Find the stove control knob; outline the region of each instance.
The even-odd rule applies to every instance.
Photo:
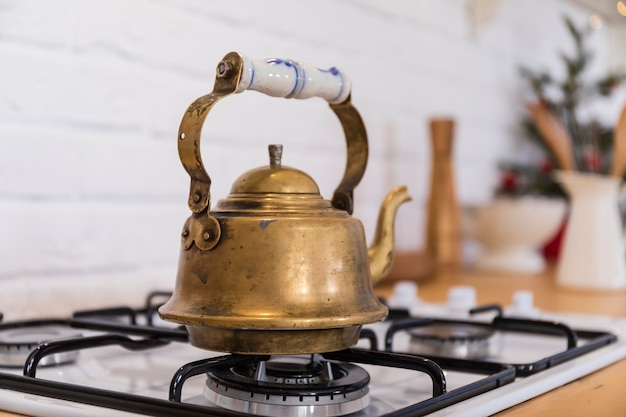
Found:
[[[416,283],[411,281],[398,281],[393,288],[393,293],[388,302],[389,307],[394,308],[410,308],[415,306],[420,303],[418,296],[418,287]]]
[[[454,286],[448,292],[448,308],[451,313],[456,314],[469,315],[469,310],[476,306],[476,289],[470,286]]]
[[[536,318],[539,314],[539,310],[534,307],[534,294],[530,291],[524,291],[520,290],[513,293],[512,305],[508,313],[512,316],[524,317],[529,318]]]

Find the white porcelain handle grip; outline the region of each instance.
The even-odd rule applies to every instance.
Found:
[[[341,103],[349,97],[351,90],[351,82],[345,73],[334,67],[324,70],[311,65],[290,60],[273,58],[265,60],[253,60],[243,56],[243,70],[240,82],[235,92],[240,93],[246,90],[255,90],[274,97],[304,99],[312,97],[321,97],[331,104]]]

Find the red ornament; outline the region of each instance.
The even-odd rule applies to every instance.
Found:
[[[600,170],[602,161],[599,153],[594,149],[590,149],[585,154],[585,163],[588,170],[592,172],[596,172]]]
[[[508,192],[512,192],[516,190],[519,184],[519,179],[518,174],[514,171],[508,171],[504,172],[501,178],[501,189]]]
[[[545,174],[549,174],[553,171],[554,167],[552,162],[550,159],[546,158],[542,161],[540,168],[541,172]]]
[[[567,221],[568,220],[564,219],[558,230],[555,233],[544,245],[541,250],[543,256],[546,261],[551,262],[556,262],[558,259],[560,254],[562,242],[567,225]]]

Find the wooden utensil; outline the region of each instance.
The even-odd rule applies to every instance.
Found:
[[[575,165],[573,155],[572,141],[567,131],[563,125],[550,111],[547,107],[540,103],[527,103],[526,107],[530,113],[539,131],[544,137],[557,160],[560,169],[565,170],[575,170]]]
[[[622,110],[614,131],[613,144],[613,162],[610,174],[613,176],[622,177],[626,168],[626,104]]]

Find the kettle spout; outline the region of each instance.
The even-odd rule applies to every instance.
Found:
[[[373,286],[387,276],[393,264],[394,254],[394,227],[396,214],[399,207],[402,203],[412,200],[408,194],[406,186],[398,186],[389,192],[382,204],[378,216],[375,234],[368,250],[368,256]]]

